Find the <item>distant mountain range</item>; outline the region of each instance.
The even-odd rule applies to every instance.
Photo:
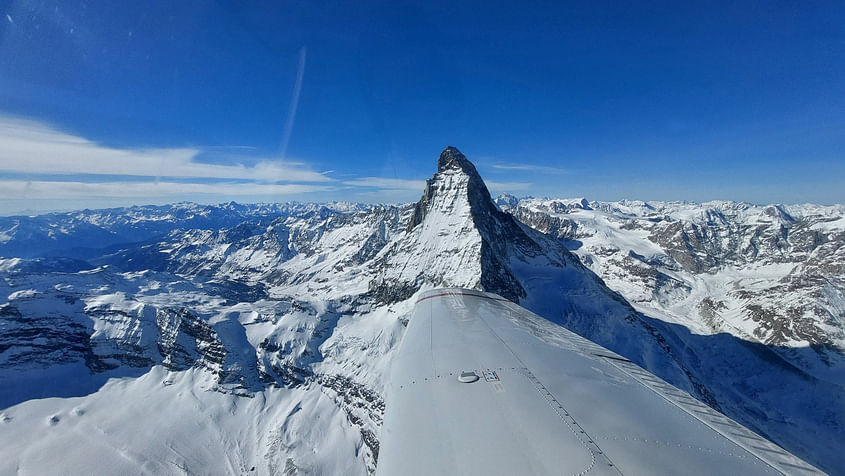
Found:
[[[417,293],[442,285],[492,291],[619,353],[831,474],[845,472],[841,456],[845,409],[845,206],[760,206],[731,202],[691,203],[601,202],[583,200],[492,198],[474,166],[456,148],[444,149],[418,203],[401,206],[348,204],[203,205],[180,204],[0,218],[0,440],[0,473],[131,473],[366,474],[377,465],[384,383]]]

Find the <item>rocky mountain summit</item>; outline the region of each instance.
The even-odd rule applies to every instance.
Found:
[[[423,196],[415,206],[403,236],[377,257],[374,263],[382,280],[376,283],[377,289],[406,290],[405,295],[390,297],[395,300],[417,292],[423,286],[453,286],[482,289],[499,294],[515,302],[519,302],[527,297],[527,292],[516,275],[522,271],[518,268],[564,268],[568,266],[580,267],[580,262],[554,240],[525,226],[495,206],[483,181],[473,165],[455,147],[447,147],[439,157],[437,173],[427,181]]]
[[[418,292],[445,285],[492,291],[623,355],[823,469],[843,473],[838,441],[845,422],[845,390],[836,375],[840,371],[842,312],[835,299],[840,287],[835,210],[822,209],[831,220],[800,224],[804,215],[784,207],[758,214],[757,222],[786,227],[787,235],[761,223],[732,238],[704,221],[693,226],[682,218],[695,213],[674,205],[612,205],[585,201],[493,200],[472,162],[451,146],[439,156],[437,172],[427,182],[419,203],[403,206],[335,204],[225,205],[210,207],[191,204],[0,218],[0,368],[5,385],[0,388],[0,472],[52,473],[58,464],[68,472],[199,473],[225,471],[245,474],[368,473],[377,465],[384,382]],[[769,309],[780,285],[782,266],[805,269],[802,282],[815,282],[824,296],[794,291],[826,313],[819,320],[804,311],[777,319],[734,318],[739,310]],[[707,276],[720,276],[728,259],[745,267],[719,289]],[[708,219],[732,229],[731,219],[723,212]],[[79,444],[104,456],[92,461],[78,451]],[[804,260],[789,249],[793,239],[806,249]]]

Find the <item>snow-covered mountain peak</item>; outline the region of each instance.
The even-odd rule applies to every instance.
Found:
[[[438,173],[444,172],[450,169],[456,169],[460,170],[469,176],[473,176],[480,177],[474,165],[455,147],[451,146],[447,146],[440,155],[438,161]]]
[[[438,158],[438,170],[427,182],[421,198],[415,206],[404,235],[390,246],[384,248],[377,265],[380,276],[377,286],[391,292],[379,298],[390,301],[400,300],[424,287],[455,286],[482,289],[481,251],[485,246],[480,224],[487,217],[496,216],[507,217],[492,202],[486,186],[472,163],[455,147],[447,147]],[[406,290],[397,294],[398,289]]]
[[[428,180],[422,197],[415,207],[404,236],[383,251],[378,267],[381,279],[376,280],[376,289],[391,290],[388,295],[376,294],[387,302],[402,299],[422,288],[440,286],[471,288],[494,292],[517,302],[528,295],[516,275],[516,270],[537,267],[565,267],[569,264],[581,265],[558,241],[519,223],[513,216],[501,211],[492,200],[488,190],[473,164],[455,147],[447,147],[439,157],[437,173]],[[397,293],[398,288],[405,292]]]
[[[475,167],[457,148],[448,145],[441,154],[438,160],[438,169],[432,178],[427,180],[423,196],[417,204],[407,228],[408,232],[422,222],[425,217],[435,209],[441,213],[454,214],[457,210],[470,211],[474,215],[486,213],[495,208],[488,190]]]

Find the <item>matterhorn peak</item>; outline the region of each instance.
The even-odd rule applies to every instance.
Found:
[[[461,287],[478,289],[496,293],[516,302],[526,297],[526,292],[514,270],[538,266],[560,268],[577,262],[561,244],[549,237],[523,226],[510,215],[501,211],[493,202],[486,186],[472,163],[457,148],[449,146],[441,154],[438,161],[438,170],[427,182],[421,198],[416,204],[403,237],[382,254],[381,276],[372,285],[374,294],[387,301],[405,299],[422,287]]]
[[[440,155],[438,162],[438,172],[443,172],[449,169],[458,169],[469,175],[479,175],[473,164],[455,147],[451,146],[447,146]]]
[[[408,232],[420,224],[433,207],[445,206],[451,209],[455,207],[456,201],[467,204],[473,215],[480,213],[489,213],[489,209],[494,208],[488,189],[473,165],[456,147],[447,146],[440,155],[438,162],[438,169],[432,178],[426,181],[426,187],[420,200],[416,205],[415,209],[407,228]]]

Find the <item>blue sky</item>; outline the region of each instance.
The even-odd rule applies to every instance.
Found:
[[[731,199],[760,203],[845,202],[845,6],[842,2],[594,2],[588,4],[488,2],[148,2],[0,0],[0,213],[185,200],[208,202],[312,200],[409,201],[417,199],[442,147],[455,144],[475,163],[494,193],[598,199],[691,200]]]

